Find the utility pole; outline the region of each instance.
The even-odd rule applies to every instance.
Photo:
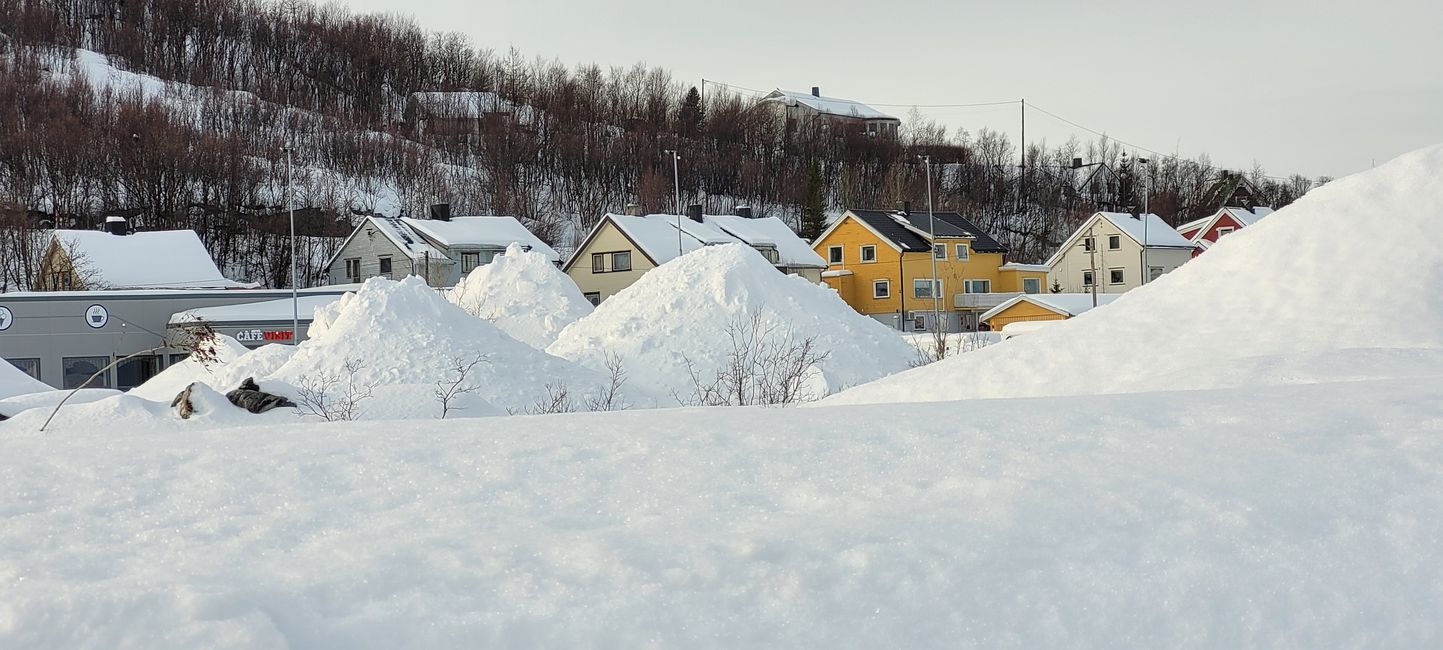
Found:
[[[1088,235],[1084,242],[1092,242],[1089,248],[1090,262],[1090,271],[1092,275],[1091,291],[1092,297],[1092,306],[1097,308],[1097,288],[1099,281],[1096,262],[1097,244],[1095,237],[1094,230],[1096,223],[1094,218],[1093,224],[1089,226]]]
[[[1020,99],[1021,115],[1021,136],[1020,149],[1019,172],[1018,209],[1019,214],[1024,209],[1025,203],[1025,167],[1027,151],[1025,128],[1025,98]]]
[[[1148,197],[1150,189],[1150,173],[1149,178],[1145,178],[1143,184],[1143,204],[1142,217],[1144,228],[1144,234],[1141,258],[1142,262],[1141,279],[1141,285],[1150,282],[1150,267],[1148,263],[1148,250],[1149,246],[1148,229],[1149,222],[1148,203]],[[1150,167],[1150,160],[1146,158],[1135,158],[1134,162]]]
[[[678,256],[684,254],[683,246],[682,217],[682,209],[680,201],[678,164],[679,156],[677,150],[665,150],[666,153],[671,153],[673,166],[675,207],[677,222],[676,226],[678,233]]]
[[[935,235],[933,203],[930,173],[930,155],[920,155],[919,158],[923,160],[925,167],[929,221],[928,226],[929,242],[933,248],[931,255],[931,285],[930,290],[933,300],[933,328],[940,327],[939,290],[937,272],[937,261]]]
[[[296,346],[299,342],[298,311],[298,283],[296,249],[295,214],[293,195],[292,148],[288,143],[285,147],[287,166],[287,189],[286,194],[289,213],[291,274],[293,317],[292,344]]]

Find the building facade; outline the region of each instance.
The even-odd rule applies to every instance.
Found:
[[[1126,213],[1098,212],[1085,221],[1059,248],[1047,264],[1050,290],[1069,293],[1123,293],[1154,280],[1186,263],[1192,257],[1193,245],[1155,214],[1134,215]]]
[[[424,220],[401,217],[366,217],[326,263],[325,272],[327,284],[355,284],[371,277],[398,279],[413,275],[424,278],[432,287],[450,287],[475,268],[489,263],[513,242],[546,255],[554,262],[559,261],[559,255],[512,216],[482,216],[450,217],[448,207],[433,206],[433,219]]]

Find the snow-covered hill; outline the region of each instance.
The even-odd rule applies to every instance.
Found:
[[[986,397],[1063,395],[1185,389],[1443,373],[1443,179],[1443,145],[1410,153],[1369,171],[1332,182],[1255,225],[1227,236],[1199,258],[1102,308],[1004,343],[891,377],[829,398],[832,403],[931,401]]]

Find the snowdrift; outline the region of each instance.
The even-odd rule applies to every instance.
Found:
[[[485,359],[468,373],[467,383],[479,389],[466,399],[478,398],[502,410],[527,410],[546,397],[548,388],[564,387],[575,397],[598,393],[606,388],[602,376],[562,359],[550,356],[507,335],[488,322],[472,316],[446,300],[417,276],[398,281],[372,277],[360,290],[316,311],[308,339],[299,345],[292,356],[274,372],[259,378],[262,388],[295,397],[295,387],[329,377],[358,385],[386,387],[394,399],[372,398],[367,417],[397,417],[414,410],[417,416],[439,417],[440,407],[430,396],[437,382],[454,379],[456,364]],[[353,377],[347,363],[360,363]],[[467,408],[466,415],[478,414],[478,408]]]
[[[50,386],[33,378],[19,369],[7,362],[0,360],[0,400],[15,396],[54,390]]]
[[[167,403],[193,382],[200,382],[222,391],[233,389],[243,377],[231,382],[223,370],[251,351],[233,338],[225,335],[216,335],[213,347],[214,360],[203,363],[192,356],[170,366],[141,385],[128,391],[131,396]]]
[[[545,349],[565,327],[590,313],[593,308],[572,280],[562,272],[543,254],[524,250],[517,244],[512,244],[503,256],[475,269],[447,294],[447,299],[474,316],[486,319],[507,335],[539,349]]]
[[[817,347],[829,355],[814,371],[811,389],[818,396],[906,369],[915,352],[896,332],[856,312],[828,288],[777,271],[760,254],[746,246],[731,244],[705,247],[664,264],[641,277],[637,282],[597,307],[593,313],[564,329],[547,351],[596,370],[605,370],[608,354],[619,358],[632,381],[663,395],[688,394],[694,386],[687,369],[689,361],[701,377],[714,376],[733,349],[727,330],[739,325],[749,329],[754,315],[767,340],[815,338]]]
[[[1389,350],[1410,350],[1404,356],[1425,361],[1406,370],[1415,375],[1428,365],[1443,372],[1443,159],[1443,145],[1407,154],[1375,169],[1329,183],[1255,225],[1229,235],[1196,260],[1102,308],[991,347],[894,376],[829,398],[832,404],[1130,392],[1334,380],[1344,370],[1351,379],[1392,374],[1397,364],[1375,362]]]

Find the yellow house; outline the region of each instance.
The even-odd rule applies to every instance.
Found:
[[[975,330],[982,312],[1020,294],[1036,294],[1044,292],[1047,266],[1005,263],[1006,248],[956,212],[937,212],[929,214],[870,210],[849,210],[813,242],[813,248],[830,266],[823,279],[860,313],[901,329],[922,331],[934,329],[934,309],[946,331]],[[932,284],[935,257],[936,287]]]
[[[1066,320],[1090,310],[1095,306],[1104,306],[1117,298],[1122,294],[1099,293],[1095,296],[1090,293],[1061,293],[1055,294],[1045,293],[1043,294],[1025,294],[1017,296],[984,313],[980,319],[994,331],[1000,331],[1013,323]]]

